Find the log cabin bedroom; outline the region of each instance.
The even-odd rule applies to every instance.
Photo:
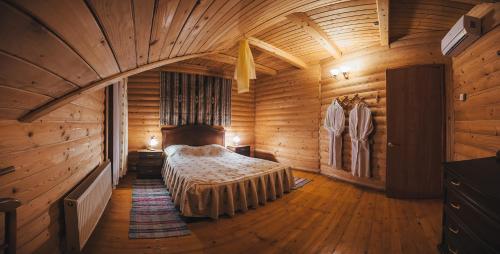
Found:
[[[0,0],[0,253],[411,253],[500,253],[500,2],[478,0],[47,0]]]

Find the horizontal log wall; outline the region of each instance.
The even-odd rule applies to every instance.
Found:
[[[75,101],[45,116],[37,122],[26,124],[11,120],[0,120],[0,168],[14,166],[17,171],[0,177],[0,197],[11,197],[19,199],[23,204],[18,209],[17,227],[18,253],[54,253],[61,252],[61,246],[66,245],[62,237],[64,225],[62,198],[93,169],[104,160],[104,122],[105,98],[104,91],[101,90],[90,95],[86,95]],[[2,216],[0,228],[4,229]]]
[[[160,96],[160,70],[157,69],[132,76],[128,80],[129,125],[129,151],[134,151],[146,148],[148,141],[153,134],[161,141],[161,128],[159,124]],[[254,96],[254,84],[251,85],[251,90],[249,93],[237,94],[236,82],[233,82],[232,93],[232,126],[226,129],[226,145],[232,144],[232,137],[237,134],[241,139],[241,144],[247,144],[251,145],[253,150],[254,140],[254,127],[255,119]],[[204,71],[199,69],[181,68],[174,66],[170,67],[163,67],[163,70],[172,71],[178,71],[208,75],[224,76],[230,79],[227,75]]]
[[[365,100],[371,110],[375,128],[370,138],[371,164],[372,178],[362,178],[351,176],[351,141],[348,132],[348,112],[346,112],[346,128],[344,132],[342,156],[343,170],[334,169],[328,165],[328,135],[326,130],[320,126],[320,151],[321,173],[355,183],[379,189],[385,189],[386,167],[387,120],[386,115],[386,69],[421,64],[445,64],[446,76],[445,84],[451,84],[451,64],[449,59],[441,55],[440,48],[440,35],[425,34],[408,36],[391,44],[391,48],[376,47],[363,50],[344,56],[339,60],[322,63],[321,98],[321,124],[323,123],[326,110],[334,98],[346,96],[353,97],[356,93]],[[352,68],[347,81],[342,75],[336,79],[329,74],[330,69],[346,65]]]
[[[275,76],[261,79],[257,79],[255,107],[256,107],[255,137],[256,155],[263,158],[267,158],[288,164],[295,168],[319,172],[319,147],[318,143],[319,109],[319,91],[320,67],[316,65],[304,70],[293,70],[280,73]]]
[[[155,136],[161,141],[161,133],[159,123],[160,91],[160,71],[148,71],[143,73],[129,77],[127,89],[128,95],[128,147],[129,151],[133,151],[146,148],[146,147],[151,136]]]
[[[454,86],[453,102],[454,116],[454,133],[453,160],[459,160],[493,156],[500,148],[500,58],[498,54],[499,49],[498,44],[500,40],[500,27],[496,27],[495,29],[487,33],[453,60]],[[467,97],[465,101],[459,101],[459,94],[465,93]]]

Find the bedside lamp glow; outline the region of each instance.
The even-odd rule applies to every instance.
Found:
[[[151,137],[148,143],[149,147],[147,148],[150,150],[154,150],[154,146],[155,148],[158,144],[159,143],[156,137],[155,136],[151,136]]]
[[[240,137],[236,135],[236,137],[235,135],[232,139],[234,145],[239,145],[240,141],[241,141]]]

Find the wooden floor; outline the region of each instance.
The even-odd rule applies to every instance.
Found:
[[[188,223],[188,227],[192,231],[192,235],[180,237],[153,239],[128,239],[129,212],[131,207],[131,181],[134,176],[127,176],[115,191],[104,215],[94,234],[87,244],[84,253],[243,253],[406,253],[436,253],[441,231],[441,204],[439,200],[420,201],[388,199],[384,194],[363,189],[319,175],[295,171],[295,175],[312,179],[312,182],[280,199],[258,209],[238,214],[232,218],[222,218],[217,221],[207,219]]]

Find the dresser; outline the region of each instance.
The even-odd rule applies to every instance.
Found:
[[[441,247],[442,253],[462,254],[469,253],[500,253],[500,164],[495,157],[445,163],[444,189],[443,220],[442,242]]]
[[[249,156],[251,155],[250,150],[250,145],[236,145],[234,146],[227,146],[228,149],[232,151],[245,156]]]
[[[161,170],[163,165],[164,157],[164,153],[160,150],[138,150],[137,153],[137,159],[135,167],[136,167],[137,175],[138,178],[161,178]]]

